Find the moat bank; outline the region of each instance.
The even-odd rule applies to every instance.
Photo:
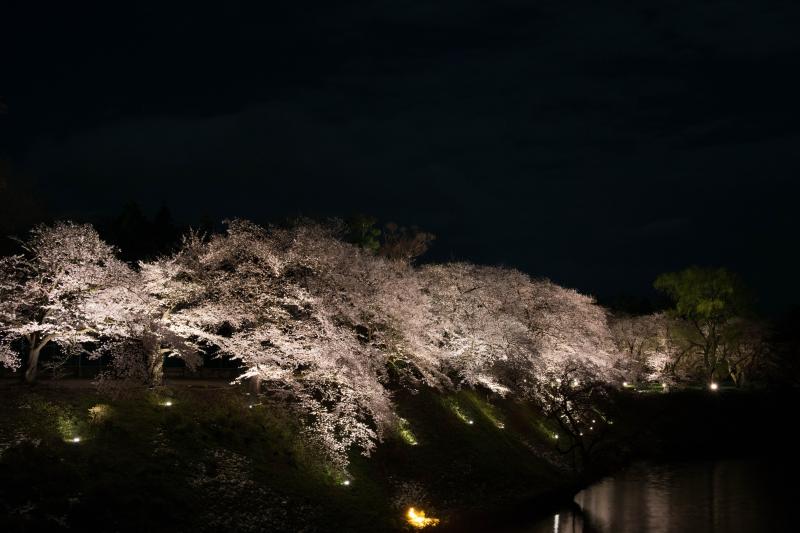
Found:
[[[0,500],[5,531],[114,530],[227,531],[386,531],[408,529],[404,516],[408,506],[416,506],[441,520],[438,530],[511,527],[553,517],[552,511],[572,507],[573,496],[582,489],[635,461],[718,460],[728,457],[759,456],[789,457],[791,441],[785,436],[796,402],[796,393],[757,393],[689,391],[666,394],[624,393],[615,400],[615,428],[587,473],[578,477],[561,467],[552,443],[537,429],[540,416],[534,407],[487,399],[486,395],[469,392],[444,397],[429,391],[397,398],[398,409],[407,422],[403,433],[387,436],[371,458],[353,456],[348,484],[305,445],[296,419],[267,401],[256,401],[241,390],[182,387],[121,401],[112,401],[86,389],[44,383],[33,388],[4,383],[0,411],[0,439],[4,450],[0,463]]]

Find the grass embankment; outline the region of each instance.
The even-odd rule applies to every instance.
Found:
[[[89,389],[60,388],[55,383],[31,388],[20,385],[5,386],[0,411],[0,505],[0,531],[101,530],[113,531],[377,531],[405,529],[404,513],[408,505],[420,507],[446,524],[455,510],[480,509],[524,494],[532,495],[565,483],[563,475],[542,457],[548,450],[535,413],[522,406],[495,406],[471,391],[444,397],[428,391],[396,398],[399,411],[406,421],[401,432],[387,436],[370,459],[354,455],[349,486],[306,444],[298,422],[286,410],[268,404],[249,406],[255,401],[239,389],[197,390],[185,387],[115,402]]]
[[[183,387],[115,402],[89,389],[68,389],[49,384],[31,388],[17,384],[1,389],[0,419],[0,531],[257,531],[384,531],[410,529],[403,517],[408,506],[415,506],[443,520],[437,529],[485,528],[488,510],[507,507],[511,519],[555,498],[569,498],[578,480],[553,465],[560,460],[553,448],[552,433],[535,408],[506,401],[489,401],[483,394],[465,391],[444,397],[429,391],[396,397],[398,411],[405,420],[399,432],[387,436],[370,459],[353,455],[349,486],[307,444],[297,420],[278,405],[258,404],[240,389],[196,389]],[[760,449],[776,440],[774,429],[785,417],[795,393],[784,396],[699,391],[668,394],[626,392],[618,396],[613,436],[599,456],[597,475],[633,457],[716,456]]]

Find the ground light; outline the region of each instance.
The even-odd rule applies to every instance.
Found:
[[[344,486],[349,486],[351,483],[351,481],[349,480],[345,480],[340,483]]]
[[[412,507],[408,509],[406,514],[407,522],[412,526],[419,529],[422,529],[429,526],[436,526],[441,521],[436,518],[426,517],[424,510],[418,510]]]
[[[173,402],[168,400],[168,401],[163,402],[162,406],[171,407],[173,404]]]
[[[446,401],[447,404],[451,411],[461,420],[465,423],[471,425],[475,422],[468,416],[457,402],[451,399]]]
[[[413,433],[410,428],[410,425],[406,419],[400,417],[399,422],[399,433],[402,439],[408,444],[412,446],[418,445],[418,441]]]
[[[709,385],[709,389],[713,391],[717,391],[719,387],[717,383],[713,382]]]
[[[71,440],[71,442],[75,443],[79,443],[81,440],[81,438],[79,437],[73,437]]]

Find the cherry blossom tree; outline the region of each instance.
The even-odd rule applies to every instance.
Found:
[[[216,346],[221,341],[215,329],[227,311],[212,298],[208,277],[199,262],[199,255],[204,251],[204,244],[198,235],[189,234],[184,240],[182,247],[172,256],[140,263],[137,270],[130,269],[114,284],[92,295],[84,304],[85,313],[103,334],[104,341],[97,353],[109,352],[112,357],[112,373],[107,378],[126,378],[122,381],[144,382],[153,388],[163,385],[163,365],[165,356],[181,358],[189,368],[194,369],[202,362],[201,352],[204,347]]]
[[[201,362],[198,353],[206,349],[241,362],[244,368],[237,381],[250,380],[264,395],[296,410],[306,424],[309,437],[344,471],[352,448],[369,455],[388,427],[398,423],[392,402],[392,390],[428,386],[440,389],[472,387],[538,401],[554,415],[571,417],[573,429],[584,427],[599,386],[617,381],[618,347],[614,345],[606,312],[591,298],[512,269],[455,263],[414,267],[406,254],[382,256],[341,240],[342,224],[301,222],[290,228],[262,227],[244,220],[228,221],[226,232],[206,240],[190,233],[175,254],[129,267],[114,258],[112,248],[99,245],[91,227],[67,225],[60,230],[95,237],[82,239],[80,252],[74,244],[57,248],[74,251],[48,260],[42,242],[57,240],[38,232],[28,255],[3,259],[2,295],[21,295],[31,282],[34,264],[45,263],[55,270],[61,292],[37,305],[47,313],[19,323],[17,319],[27,307],[0,306],[4,328],[0,356],[9,365],[18,364],[9,346],[19,335],[35,335],[33,346],[55,337],[72,344],[90,341],[101,346],[96,353],[111,352],[114,377],[156,386],[162,383],[164,356],[180,357],[192,368]],[[580,385],[566,401],[563,387],[553,384],[579,374]],[[574,442],[577,451],[590,453],[592,445]],[[24,302],[32,298],[3,299]]]
[[[268,395],[295,407],[307,421],[310,435],[339,467],[346,468],[348,450],[353,446],[368,455],[393,417],[389,393],[383,385],[386,374],[384,352],[378,347],[368,296],[373,292],[367,268],[372,255],[334,238],[331,228],[306,224],[291,229],[263,228],[246,221],[231,221],[225,235],[214,236],[198,258],[198,263],[208,277],[210,296],[194,315],[217,316],[220,335],[215,339],[223,353],[242,361],[246,369],[239,379],[253,379],[264,385]],[[218,315],[209,307],[223,310]]]
[[[596,303],[593,298],[544,280],[538,282],[529,308],[531,327],[539,335],[542,357],[548,365],[556,365],[562,362],[576,362],[586,367],[595,369],[598,379],[610,381],[616,378],[614,368],[618,360],[618,354],[609,328],[607,311]]]
[[[517,270],[457,263],[422,267],[418,272],[417,288],[407,280],[403,286],[406,298],[387,310],[387,314],[399,323],[406,343],[414,352],[427,354],[426,360],[438,363],[441,373],[447,374],[455,385],[481,386],[500,394],[516,391],[522,393],[535,382],[538,376],[554,370],[555,366],[569,361],[595,369],[598,380],[610,379],[617,357],[608,327],[606,312],[590,298],[545,280],[533,280]]]
[[[514,313],[513,303],[517,296],[514,282],[519,273],[511,270],[492,267],[481,267],[464,263],[425,266],[418,271],[425,290],[430,299],[429,307],[430,318],[417,329],[417,334],[424,335],[431,347],[436,350],[442,371],[450,376],[456,385],[481,386],[502,395],[509,392],[508,385],[497,375],[497,370],[525,351],[520,349],[525,342],[526,327]]]
[[[609,383],[598,377],[594,369],[574,360],[568,360],[539,374],[532,389],[536,401],[543,413],[557,428],[552,436],[556,449],[569,458],[574,470],[583,470],[590,464],[593,452],[604,440],[613,422],[611,415],[612,407],[609,391],[610,387]]]
[[[650,315],[638,316],[621,315],[614,317],[611,323],[615,344],[622,355],[621,365],[626,381],[635,383],[645,381],[648,373],[647,369],[649,361],[658,350],[659,346],[659,334],[656,323]]]
[[[0,339],[0,363],[14,370],[18,369],[23,364],[19,354],[13,347],[13,342],[19,338],[19,334],[9,329],[21,324],[17,317],[16,308],[13,304],[24,292],[28,272],[27,263],[24,257],[20,255],[0,258],[0,323],[3,333]]]
[[[772,355],[768,340],[768,329],[764,324],[754,320],[742,319],[736,319],[726,333],[722,341],[721,351],[731,379],[737,387],[742,387],[755,377],[763,376],[772,363],[771,356]]]
[[[435,300],[432,299],[429,284],[407,261],[376,259],[380,266],[375,272],[378,277],[375,298],[376,314],[384,320],[382,340],[391,376],[404,386],[413,390],[420,386],[426,386],[438,389],[452,387],[453,383],[447,374],[447,369],[442,363],[442,346],[438,342],[437,323],[439,319],[436,313]]]
[[[576,468],[583,468],[604,434],[608,399],[607,388],[620,380],[617,368],[619,355],[609,328],[607,312],[591,298],[544,280],[535,280],[516,270],[459,263],[424,267],[420,271],[425,294],[429,295],[428,312],[417,315],[415,334],[425,335],[431,350],[437,350],[440,363],[456,385],[486,388],[501,395],[510,394],[537,402],[548,416],[560,427],[564,438],[558,442],[563,452],[571,455]]]
[[[12,353],[10,344],[23,339],[27,347],[27,368],[25,374],[26,381],[32,382],[36,380],[40,352],[49,342],[56,342],[65,350],[75,349],[83,342],[94,340],[95,334],[83,305],[91,294],[117,282],[126,272],[127,266],[115,257],[116,250],[101,240],[95,230],[89,225],[60,222],[52,226],[39,225],[31,231],[29,239],[22,244],[25,253],[4,258],[0,262],[0,356],[5,364],[14,367],[20,364],[19,358]]]
[[[679,320],[666,313],[655,313],[648,315],[634,316],[620,315],[613,318],[611,325],[614,341],[621,356],[621,369],[627,381],[633,382],[646,381],[656,381],[666,385],[672,384],[676,381],[687,377],[683,371],[686,362],[684,358],[691,347],[681,340],[680,330],[688,327]]]
[[[603,440],[610,420],[608,390],[620,381],[618,372],[619,354],[613,342],[606,310],[596,304],[592,298],[545,280],[533,280],[516,291],[521,295],[518,312],[527,328],[532,352],[523,378],[517,381],[516,394],[537,403],[545,414],[559,429],[553,436],[557,449],[571,458],[573,467],[579,470],[587,466],[596,447]]]

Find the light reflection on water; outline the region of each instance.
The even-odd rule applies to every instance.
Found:
[[[786,465],[773,462],[746,460],[722,460],[709,462],[656,465],[643,463],[635,465],[584,490],[575,496],[575,506],[524,527],[513,528],[508,531],[535,533],[612,533],[675,532],[744,533],[800,531],[792,506],[797,504],[796,471],[790,472]]]

